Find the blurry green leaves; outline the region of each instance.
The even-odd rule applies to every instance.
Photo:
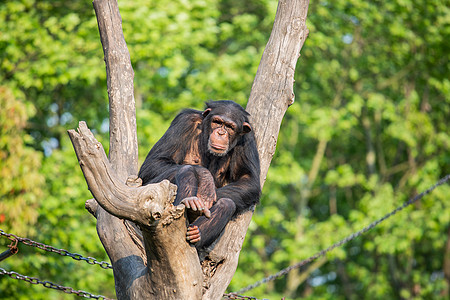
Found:
[[[355,174],[353,171],[351,166],[347,164],[338,166],[335,170],[329,170],[326,175],[325,179],[325,183],[332,185],[336,185],[341,188],[364,184],[366,180],[365,176],[361,174]]]
[[[0,89],[0,228],[20,236],[29,238],[71,251],[90,255],[105,260],[106,256],[97,237],[94,218],[84,211],[84,201],[91,197],[68,138],[62,140],[62,150],[53,151],[52,155],[44,159],[42,152],[38,152],[28,145],[33,143],[32,138],[25,131],[28,119],[35,114],[35,108],[27,101],[15,99],[10,89],[3,86]],[[2,267],[30,276],[36,276],[43,280],[48,279],[57,283],[112,296],[113,286],[112,273],[107,271],[93,270],[94,266],[72,261],[66,258],[37,249],[19,245],[20,252],[3,263]],[[0,282],[0,298],[5,299],[46,299],[60,297],[59,291],[55,293],[42,288],[25,288],[21,282],[6,279]],[[6,245],[8,240],[1,239],[1,246]],[[74,269],[75,263],[80,265]]]
[[[240,266],[229,289],[235,290],[309,256],[370,223],[425,189],[450,172],[450,137],[448,131],[448,117],[450,113],[449,8],[443,0],[337,1],[311,1],[307,22],[310,33],[301,52],[295,77],[296,102],[287,111],[260,204],[256,209],[240,260]],[[19,233],[33,233],[29,226],[40,215],[36,228],[42,241],[94,256],[106,257],[95,233],[95,220],[84,211],[83,202],[90,197],[65,131],[85,119],[107,149],[108,143],[102,129],[108,117],[105,69],[95,16],[90,2],[11,0],[0,5],[0,79],[5,88],[0,88],[0,213],[23,218],[0,224]],[[186,107],[202,109],[205,99],[234,99],[245,106],[263,49],[270,34],[277,5],[276,0],[180,0],[170,1],[144,0],[119,0],[124,32],[135,73],[135,93],[141,161],[151,147],[165,131],[176,113]],[[247,294],[263,298],[348,299],[347,294],[362,299],[409,298],[438,299],[446,284],[441,273],[450,211],[448,200],[450,189],[446,184],[418,203],[379,225],[364,236],[331,253],[328,261],[314,274],[332,279],[313,284],[308,281],[293,291],[288,290],[286,277]],[[112,275],[47,256],[34,254],[10,261],[16,270],[25,272],[40,267],[46,279],[58,278],[76,287],[112,296]],[[25,290],[10,281],[0,283],[1,296],[12,299],[43,299],[59,297],[42,289]],[[30,147],[41,149],[42,143],[54,141],[58,143],[51,156],[45,157]],[[374,165],[368,166],[368,155]],[[398,290],[394,282],[403,286]]]
[[[10,89],[0,85],[0,216],[0,227],[8,232],[14,229],[14,233],[18,235],[35,233],[33,226],[37,219],[37,215],[36,208],[39,200],[43,195],[42,190],[44,181],[44,177],[39,171],[41,164],[42,154],[25,145],[30,142],[30,138],[25,132],[26,121],[34,112],[34,108],[15,99]]]
[[[92,120],[92,114],[98,119],[104,119],[106,110],[105,93],[100,93],[94,87],[105,79],[104,64],[102,60],[102,51],[98,38],[98,31],[92,8],[86,9],[84,3],[63,3],[32,0],[28,1],[9,1],[0,6],[0,23],[3,29],[0,39],[0,80],[6,85],[10,87],[15,95],[25,99],[36,107],[36,116],[30,120],[27,131],[31,133],[34,139],[32,145],[41,150],[42,144],[53,138],[59,140],[64,130],[59,126],[66,124],[46,122],[52,117],[53,112],[49,109],[55,102],[58,107],[57,118],[68,113],[77,116],[81,116],[90,123],[91,128],[95,128],[97,124]],[[89,104],[94,110],[87,110],[84,104]],[[72,118],[70,124],[76,124],[77,119]]]
[[[252,5],[234,13],[235,7],[211,0],[202,1],[173,1],[168,4],[160,1],[147,1],[119,2],[121,9],[125,38],[128,44],[135,73],[136,91],[137,97],[142,98],[142,109],[149,109],[164,114],[167,119],[172,118],[179,108],[185,106],[202,107],[204,101],[212,99],[235,99],[242,104],[249,94],[252,81],[269,31],[261,33],[258,29],[266,25],[261,25],[261,15],[246,13],[246,9],[251,10]]]
[[[258,226],[251,229],[254,234],[271,234],[276,226],[277,232],[270,241],[265,239],[266,246],[276,244],[276,250],[265,253],[263,260],[273,260],[283,267],[329,245],[348,234],[363,228],[428,187],[450,171],[448,120],[450,114],[449,45],[448,9],[443,1],[395,1],[385,2],[337,1],[311,2],[308,17],[309,36],[302,50],[296,74],[295,92],[297,99],[287,112],[280,134],[276,153],[268,175],[261,206],[256,208],[254,219]],[[414,206],[408,208],[382,223],[362,237],[341,248],[333,258],[343,259],[343,268],[339,270],[339,278],[350,277],[348,283],[338,280],[322,284],[328,287],[338,286],[337,293],[316,286],[309,299],[335,299],[343,295],[374,299],[390,298],[397,299],[402,298],[390,279],[391,273],[402,274],[396,280],[407,287],[400,292],[408,297],[439,298],[435,288],[442,292],[444,284],[442,277],[429,280],[436,271],[442,269],[450,212],[448,204],[448,186],[443,186]],[[319,144],[326,140],[326,148],[321,161],[317,178],[309,187],[307,177],[313,167],[312,160],[320,153]],[[280,279],[264,293],[253,295],[264,297],[271,291],[286,291],[286,279]],[[296,297],[308,298],[309,287],[305,284],[297,289]],[[267,208],[273,205],[284,211],[286,218],[278,223],[278,213]],[[321,268],[320,273],[336,272],[336,264],[326,264]],[[418,278],[408,266],[412,260],[418,262],[414,267],[423,273]],[[247,248],[258,247],[250,236],[246,243]],[[414,295],[414,284],[420,285],[420,293]]]
[[[95,51],[99,53],[97,45],[89,45],[83,36],[77,36],[77,32],[85,32],[88,25],[90,31],[96,30],[94,22],[83,22],[78,14],[69,12],[61,17],[53,16],[47,16],[51,9],[44,3],[37,3],[31,7],[17,5],[17,1],[9,1],[0,8],[0,20],[4,26],[6,34],[0,37],[0,47],[3,51],[1,72],[19,79],[18,87],[25,88],[33,87],[40,90],[49,85],[66,84],[73,78],[82,78],[83,74],[94,72],[98,76],[103,73],[96,69],[101,69],[101,60],[92,61],[89,55],[84,55],[90,51]],[[79,69],[71,70],[72,74],[68,73],[68,69]],[[95,37],[95,33],[90,35]],[[10,10],[14,11],[13,15]]]
[[[304,171],[301,167],[299,163],[295,161],[293,154],[289,152],[282,152],[277,158],[277,163],[271,170],[268,176],[268,181],[275,183],[286,185],[290,184],[294,184],[294,185],[298,184],[305,175]]]

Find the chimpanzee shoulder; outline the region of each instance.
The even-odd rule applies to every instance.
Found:
[[[201,131],[200,127],[202,120],[202,112],[194,109],[185,109],[176,116],[166,132],[152,148],[148,154],[139,172],[139,177],[142,178],[144,184],[151,182],[154,182],[161,179],[162,180],[169,165],[177,164],[181,165],[188,154],[198,141],[198,136]],[[170,180],[172,176],[165,178]]]
[[[198,124],[202,122],[202,111],[197,110],[193,109],[184,109],[177,115],[171,123],[170,127],[174,127],[174,126],[178,128],[181,127],[189,127],[189,125],[193,125]]]

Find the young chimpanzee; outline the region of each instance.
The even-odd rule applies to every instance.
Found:
[[[206,108],[203,112],[191,109],[186,109],[176,116],[169,128],[160,140],[156,143],[147,156],[139,172],[139,177],[143,179],[143,184],[154,183],[167,179],[178,186],[178,192],[173,205],[184,203],[188,210],[188,219],[190,223],[187,233],[187,240],[195,245],[198,249],[206,247],[216,240],[230,219],[239,213],[246,210],[259,201],[260,193],[260,167],[255,138],[248,120],[248,113],[239,105],[232,101],[223,100],[207,102]]]

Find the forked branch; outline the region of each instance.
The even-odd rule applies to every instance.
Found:
[[[176,194],[176,186],[166,180],[160,183],[143,186],[135,183],[140,180],[133,180],[128,185],[120,180],[111,166],[101,145],[95,138],[84,122],[80,122],[78,131],[70,130],[68,132],[71,139],[82,170],[91,192],[101,207],[114,216],[134,222],[142,229],[147,264],[129,265],[129,272],[133,273],[135,268],[141,269],[140,277],[130,276],[130,280],[126,283],[126,287],[135,286],[129,290],[122,286],[124,292],[145,297],[155,293],[165,299],[197,299],[201,298],[203,276],[201,272],[199,261],[196,250],[185,241],[186,227],[185,208],[183,204],[176,207],[172,204]],[[121,262],[115,262],[112,267],[117,267]],[[122,266],[120,272],[125,270]]]
[[[142,225],[148,226],[152,225],[154,221],[161,219],[164,209],[171,208],[173,200],[176,194],[176,186],[172,185],[167,180],[160,183],[137,187],[131,187],[120,181],[107,158],[102,145],[95,138],[84,122],[80,122],[78,132],[74,130],[69,130],[68,132],[71,139],[81,167],[91,192],[102,207],[107,211],[117,217],[135,222]],[[176,209],[183,211],[185,207],[180,207]]]

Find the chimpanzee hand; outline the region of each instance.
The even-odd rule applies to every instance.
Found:
[[[196,243],[200,241],[201,240],[201,236],[200,231],[198,228],[198,226],[192,225],[190,225],[187,230],[186,236],[186,240],[190,242],[191,243]]]
[[[210,218],[211,214],[209,208],[212,206],[207,207],[204,202],[200,199],[196,197],[189,197],[184,199],[180,202],[183,203],[186,207],[186,208],[190,209],[196,212],[200,215],[205,215],[205,217]]]

